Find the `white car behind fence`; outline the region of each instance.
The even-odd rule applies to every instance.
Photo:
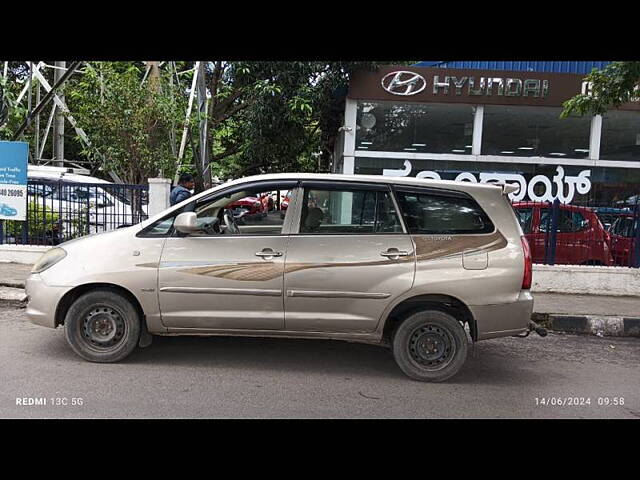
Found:
[[[0,235],[1,243],[18,243],[55,245],[67,240],[90,234],[136,224],[148,217],[148,187],[144,185],[130,185],[116,184],[97,178],[69,173],[63,168],[37,167],[28,170],[27,207],[28,222],[5,222]]]

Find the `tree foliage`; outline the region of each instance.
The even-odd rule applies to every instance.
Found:
[[[17,65],[12,63],[7,72],[7,76],[0,75],[0,111],[0,118],[0,140],[10,140],[14,132],[22,122],[26,114],[27,110],[25,106],[17,104],[17,99],[23,86],[25,76],[24,72],[25,68],[21,68]],[[0,64],[0,73],[3,68]]]
[[[167,83],[159,90],[149,88],[149,84],[141,84],[143,68],[133,63],[115,62],[91,62],[78,82],[65,89],[69,107],[75,119],[87,134],[92,143],[92,147],[85,147],[82,152],[104,171],[113,171],[127,183],[144,183],[147,178],[159,175],[173,176],[176,169],[175,147],[171,145],[172,131],[181,120],[180,112],[184,111],[184,97]]]
[[[640,81],[640,62],[613,62],[601,70],[595,69],[584,79],[592,84],[590,94],[580,94],[564,102],[561,117],[564,118],[576,113],[582,115],[588,114],[593,115],[605,113],[610,107],[618,107],[629,102],[635,97],[640,96],[638,85]]]
[[[378,64],[371,62],[212,62],[212,68],[208,73],[208,84],[212,97],[208,113],[209,129],[212,133],[212,160],[214,173],[224,178],[279,171],[325,171],[330,168],[335,140],[342,122],[349,74],[356,69],[375,69]]]
[[[358,69],[376,69],[378,64],[373,62],[280,62],[206,61],[204,65],[207,105],[203,117],[195,102],[191,116],[187,121],[188,139],[179,170],[195,173],[198,190],[208,187],[211,176],[227,179],[253,174],[286,171],[329,171],[334,160],[334,145],[343,121],[349,74]],[[178,154],[190,92],[194,62],[165,62],[158,88],[150,88],[150,81],[144,82],[145,68],[144,62],[85,62],[82,73],[76,73],[65,84],[66,101],[75,120],[91,139],[92,147],[85,146],[70,127],[64,130],[73,140],[64,147],[91,164],[94,174],[106,177],[108,171],[115,171],[125,182],[144,183],[148,177],[158,175],[173,177],[178,167]],[[24,100],[22,106],[12,105],[9,121],[0,134],[7,138],[25,117]],[[203,165],[199,160],[199,121],[207,121],[207,162]],[[23,86],[16,83],[18,78],[25,79],[25,69],[15,64],[14,80],[6,96],[10,105]],[[33,143],[33,124],[25,132],[24,139]]]

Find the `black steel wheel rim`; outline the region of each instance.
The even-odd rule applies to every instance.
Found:
[[[85,342],[90,348],[100,351],[106,351],[114,349],[124,341],[127,331],[127,325],[122,316],[118,311],[111,307],[106,305],[100,305],[94,307],[84,316],[81,330]]]
[[[409,339],[409,352],[412,359],[420,368],[428,370],[439,370],[447,366],[454,358],[456,351],[456,343],[454,338],[449,330],[439,325],[429,323],[425,323],[413,331]]]

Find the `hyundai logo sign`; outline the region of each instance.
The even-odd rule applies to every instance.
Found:
[[[426,80],[420,75],[416,73],[408,71],[396,71],[390,73],[383,77],[382,82],[382,87],[388,92],[392,94],[405,96],[414,95],[422,91],[426,88]]]

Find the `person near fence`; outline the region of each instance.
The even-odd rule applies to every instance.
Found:
[[[187,199],[192,195],[191,191],[195,186],[194,179],[192,175],[187,173],[182,173],[179,178],[178,185],[171,191],[170,196],[170,205],[172,206],[181,202]]]

